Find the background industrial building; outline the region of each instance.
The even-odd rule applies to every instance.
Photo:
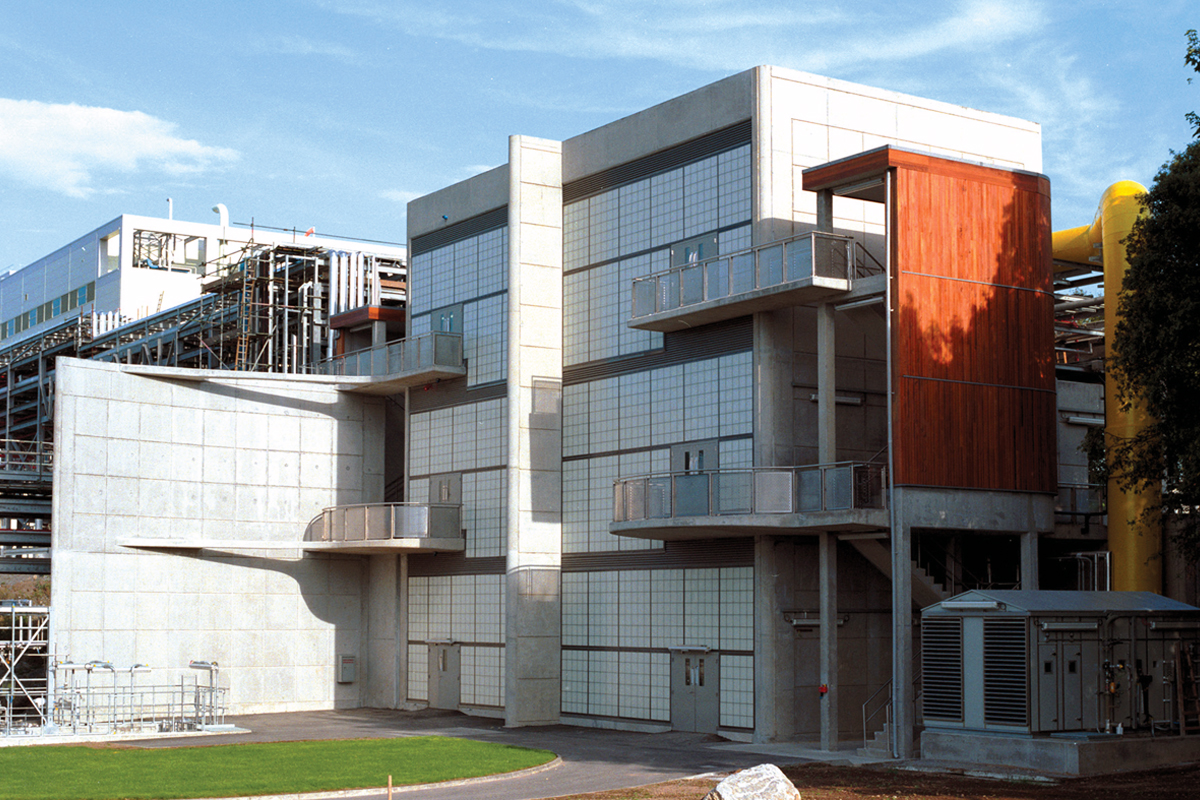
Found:
[[[757,67],[563,142],[512,136],[507,164],[409,204],[407,268],[399,251],[256,232],[123,217],[46,261],[47,288],[10,307],[8,286],[32,266],[0,281],[8,376],[5,417],[13,454],[53,442],[53,649],[59,659],[178,665],[199,657],[221,663],[231,710],[244,713],[352,706],[449,708],[504,718],[508,725],[569,724],[714,732],[742,740],[841,739],[884,731],[883,748],[911,755],[916,727],[917,611],[965,590],[1108,589],[1110,550],[1118,589],[1153,590],[1194,602],[1196,589],[1162,552],[1131,553],[1106,508],[1077,446],[1087,428],[1104,424],[1101,299],[1077,294],[1101,283],[1090,226],[1053,237],[1037,124],[773,67]],[[46,519],[45,456],[40,473],[10,469],[9,495],[29,519]],[[176,283],[209,293],[164,311]],[[101,322],[132,303],[137,321]]]

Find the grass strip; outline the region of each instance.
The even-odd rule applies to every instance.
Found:
[[[552,752],[455,738],[430,736],[386,739],[335,740],[149,749],[120,746],[33,746],[0,748],[0,800],[172,800],[176,798],[219,797],[325,791],[386,786],[389,773],[395,785],[429,783],[509,772],[543,764],[555,758]]]

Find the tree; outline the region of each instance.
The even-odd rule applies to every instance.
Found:
[[[1187,114],[1198,138],[1161,167],[1143,201],[1146,210],[1125,242],[1130,265],[1119,300],[1120,318],[1108,355],[1110,372],[1116,375],[1118,395],[1124,405],[1140,402],[1153,420],[1138,436],[1124,441],[1106,441],[1108,470],[1127,489],[1162,486],[1163,523],[1172,523],[1180,550],[1191,561],[1200,560],[1200,115]],[[1200,74],[1200,46],[1195,29],[1187,32],[1188,47],[1184,62]]]

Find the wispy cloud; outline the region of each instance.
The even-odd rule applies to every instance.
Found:
[[[149,168],[173,175],[198,172],[233,161],[239,156],[233,149],[203,145],[197,141],[176,136],[176,125],[141,112],[66,104],[0,98],[0,172],[29,185],[49,189],[71,197],[86,198],[98,191],[94,185],[101,174],[112,172],[130,174]]]
[[[349,47],[329,41],[316,41],[303,37],[293,35],[279,37],[271,41],[268,46],[272,47],[276,52],[287,55],[328,57],[350,64],[359,64],[363,59],[359,52]]]
[[[879,11],[878,3],[840,4],[832,7],[824,2],[797,3],[750,9],[741,0],[713,0],[703,3],[668,0],[652,4],[631,0],[558,0],[535,5],[519,2],[463,3],[447,9],[410,2],[381,3],[376,0],[329,0],[326,6],[341,13],[368,18],[413,36],[441,38],[485,50],[537,53],[598,59],[649,59],[680,67],[727,72],[763,62],[806,70],[831,70],[868,61],[891,61],[927,57],[931,54],[997,48],[1044,25],[1044,14],[1037,0],[963,0],[944,14],[922,17],[899,5]]]

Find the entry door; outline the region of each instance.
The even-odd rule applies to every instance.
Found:
[[[434,503],[441,503],[460,504],[462,500],[462,480],[461,473],[447,473],[430,476],[430,495],[429,502]]]
[[[428,679],[428,703],[431,708],[457,710],[460,702],[460,685],[461,645],[455,643],[431,642],[427,645],[429,650]]]
[[[674,730],[693,732],[716,732],[719,722],[719,658],[716,653],[699,651],[672,651],[671,680],[671,723]]]
[[[674,445],[671,450],[671,472],[676,473],[692,473],[716,471],[718,467],[717,440],[705,440]]]

